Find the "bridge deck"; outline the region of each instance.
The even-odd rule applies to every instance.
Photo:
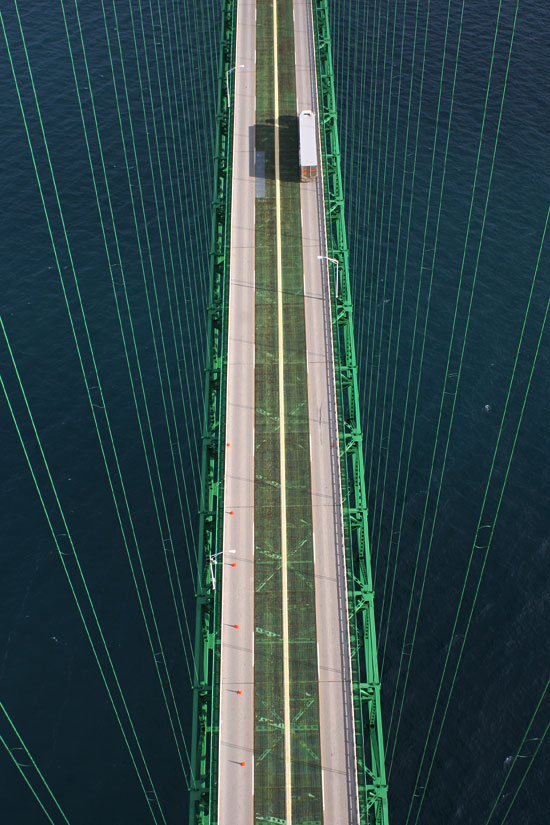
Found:
[[[236,56],[235,91],[227,380],[224,554],[216,568],[223,587],[222,609],[218,823],[228,825],[264,822],[359,823],[350,659],[330,301],[326,263],[318,258],[326,253],[322,179],[299,183],[297,113],[305,108],[317,112],[317,104],[311,0],[238,0]]]

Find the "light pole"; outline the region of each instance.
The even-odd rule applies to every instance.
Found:
[[[214,565],[217,564],[217,557],[224,554],[222,553],[225,551],[221,551],[209,556],[209,562],[211,583],[212,589],[215,590],[215,586]],[[236,549],[230,549],[225,552],[229,553],[234,554],[236,553]]]
[[[229,77],[230,73],[234,71],[238,68],[245,68],[244,63],[239,65],[231,68],[226,71],[226,83],[227,93],[228,109],[230,106],[230,100],[229,81]]]
[[[319,255],[316,257],[320,260],[326,260],[335,264],[336,268],[335,291],[335,297],[338,298],[339,274],[339,261],[336,259],[327,256]]]

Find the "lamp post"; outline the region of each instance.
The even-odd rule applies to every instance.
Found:
[[[316,257],[320,260],[326,260],[335,264],[336,268],[335,291],[335,297],[338,298],[339,274],[339,261],[336,259],[327,256],[319,255]]]
[[[238,68],[245,68],[244,63],[239,65],[231,68],[226,71],[226,85],[227,93],[228,109],[230,106],[230,100],[229,81],[229,77],[230,73],[234,71]]]
[[[216,583],[215,582],[214,569],[214,565],[217,564],[217,556],[223,555],[224,551],[221,551],[214,554],[210,555],[209,559],[210,575],[212,589],[215,590]],[[235,554],[237,549],[230,549],[225,552]]]

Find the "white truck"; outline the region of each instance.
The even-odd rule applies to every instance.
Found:
[[[300,177],[302,182],[314,180],[317,176],[318,167],[315,114],[310,110],[304,110],[299,113],[299,149]]]

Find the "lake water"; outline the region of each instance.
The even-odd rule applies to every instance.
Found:
[[[201,398],[215,77],[219,16],[216,4],[78,4],[84,49],[74,4],[19,2],[20,16],[63,218],[58,208],[14,4],[4,0],[1,10],[42,190],[38,185],[5,42],[1,56],[2,317],[62,509],[60,514],[6,346],[0,333],[1,376],[53,528],[49,527],[3,392],[0,406],[2,441],[0,576],[0,698],[72,824],[146,822],[150,815],[68,584],[52,532],[58,541],[95,642],[101,645],[66,534],[71,536],[168,824],[187,820],[185,782],[163,698],[154,663],[163,659],[147,638],[137,593],[153,626],[136,550],[141,556],[184,734],[188,735],[191,711],[184,607],[192,622]],[[492,821],[500,823],[549,719],[545,700],[520,752],[520,742],[548,678],[549,462],[549,346],[543,335],[500,508],[495,517],[550,290],[548,247],[543,250],[481,524],[496,525],[429,783],[424,769],[416,779],[449,642],[451,653],[426,757],[432,754],[488,542],[476,530],[505,404],[549,203],[549,8],[539,0],[520,0],[485,222],[482,226],[516,2],[503,0],[459,299],[447,384],[443,385],[467,227],[497,13],[498,0],[465,4],[447,157],[445,152],[462,3],[450,2],[447,57],[441,74],[447,3],[415,3],[355,2],[331,6],[364,428],[386,734],[392,823],[414,822],[423,787],[427,789],[418,820],[423,825],[485,822],[508,771],[512,772]],[[548,747],[545,740],[506,822],[541,825],[550,821]],[[4,748],[0,749],[0,802],[7,824],[22,825],[46,820]],[[454,639],[450,636],[473,543],[477,544]],[[20,746],[5,717],[0,717],[0,734],[12,750]],[[63,6],[82,104],[83,128],[62,10]],[[446,392],[435,454],[435,436],[443,388]],[[124,536],[139,585],[132,581]],[[120,507],[117,515],[105,463]],[[456,398],[446,458],[445,445]]]

